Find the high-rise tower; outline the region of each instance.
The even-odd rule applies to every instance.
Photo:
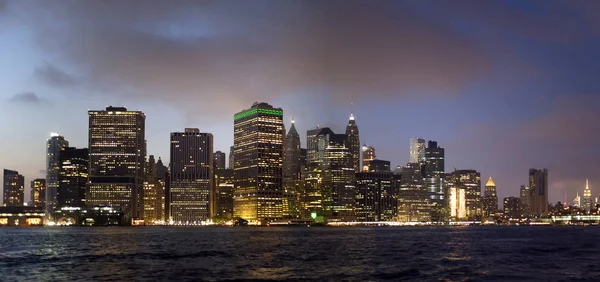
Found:
[[[292,120],[292,124],[286,137],[285,142],[283,169],[283,176],[284,194],[286,202],[286,206],[284,209],[284,216],[294,217],[293,218],[301,216],[300,209],[300,199],[302,188],[302,170],[303,166],[301,164],[300,145],[300,137],[295,127],[294,119]]]
[[[425,157],[425,140],[421,138],[411,138],[410,141],[410,163],[422,163]]]
[[[226,155],[225,153],[220,151],[216,151],[214,154],[214,163],[215,169],[220,169],[222,170],[226,168],[225,164],[226,160]]]
[[[346,128],[346,134],[349,140],[350,151],[352,155],[353,167],[356,173],[361,171],[360,163],[361,157],[361,150],[359,132],[353,113],[351,113],[350,116],[349,121]]]
[[[432,204],[432,220],[435,221],[439,220],[439,214],[446,203],[444,189],[444,176],[445,166],[444,157],[445,153],[444,148],[439,147],[437,141],[428,141],[428,145],[425,150],[424,171],[425,185],[431,196]],[[481,192],[479,189],[479,195]]]
[[[58,185],[59,167],[60,159],[59,161],[60,152],[69,146],[69,142],[62,136],[56,133],[52,133],[50,139],[47,140],[46,147],[46,196],[45,194],[46,201],[45,203],[47,215],[51,218],[57,206],[57,201],[56,197]]]
[[[492,216],[497,212],[498,208],[498,201],[496,189],[496,186],[491,177],[490,177],[487,182],[484,189],[484,197],[482,198],[483,214],[484,217],[488,217]]]
[[[34,179],[31,183],[31,202],[33,207],[45,207],[45,201],[47,185],[46,184],[46,179],[42,178],[37,178],[39,179]]]
[[[239,112],[234,115],[234,173],[235,182],[234,203],[234,216],[244,218],[254,224],[264,224],[274,219],[280,219],[283,215],[283,189],[282,185],[283,165],[283,110],[272,106],[266,103],[260,103],[256,102],[248,109]]]
[[[3,199],[3,205],[7,207],[20,206],[24,206],[24,177],[17,171],[9,170],[4,168],[4,176]]]
[[[364,172],[368,172],[370,167],[371,162],[376,159],[375,150],[376,149],[372,146],[367,146],[365,143],[362,148],[362,159],[363,157],[362,164],[362,171]]]
[[[89,160],[88,148],[79,149],[72,147],[67,147],[60,153],[59,178],[59,186],[57,190],[57,206],[59,209],[65,207],[82,207],[86,204],[85,191],[88,180]]]
[[[529,172],[530,202],[529,207],[530,215],[543,216],[548,214],[548,169],[530,169]]]
[[[461,189],[464,190],[464,214],[468,220],[480,220],[482,215],[481,194],[481,184],[480,173],[475,170],[456,170],[446,175],[445,183],[448,196],[450,197],[446,203],[450,207],[450,211],[452,214],[452,209],[457,206],[452,203],[458,199],[452,196],[458,196],[461,201],[462,201]],[[459,200],[458,206],[462,206]],[[460,208],[457,213],[461,213]],[[453,190],[456,194],[452,195]]]
[[[89,181],[86,193],[86,203],[90,206],[111,206],[122,210],[128,219],[137,218],[143,218],[143,184],[146,153],[145,132],[145,114],[140,111],[129,111],[124,107],[114,107],[110,106],[103,110],[88,110],[89,118]]]
[[[175,132],[171,133],[171,145],[170,143],[171,154],[170,169],[171,173],[170,188],[170,201],[171,215],[174,222],[178,224],[197,224],[210,218],[213,195],[214,174],[213,137],[211,133],[202,133],[196,128],[186,128],[184,132]]]
[[[588,213],[592,210],[591,191],[589,187],[589,182],[587,178],[586,181],[586,186],[584,191],[583,200],[583,207]]]

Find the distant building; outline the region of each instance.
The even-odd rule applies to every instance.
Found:
[[[491,177],[490,177],[487,182],[484,189],[484,197],[482,198],[483,216],[486,218],[492,217],[498,210],[498,200],[496,186]]]
[[[136,218],[143,218],[143,184],[146,153],[145,130],[145,114],[140,111],[129,111],[124,107],[114,107],[110,106],[103,110],[88,110],[89,120],[89,179],[86,196],[86,204],[92,207],[101,206],[109,206],[123,211],[128,222]]]
[[[230,169],[234,169],[234,146],[230,146],[229,163],[229,164],[228,168]]]
[[[216,207],[216,216],[223,219],[229,219],[233,217],[233,207],[234,183],[234,171],[231,169],[227,169],[225,170],[220,170],[216,171],[217,188]]]
[[[172,220],[177,224],[199,224],[203,221],[209,220],[211,215],[211,201],[214,182],[214,174],[213,137],[211,133],[202,133],[196,128],[186,128],[184,132],[175,132],[171,133],[170,156],[171,154],[170,169],[171,174],[170,185],[170,205]]]
[[[583,200],[583,204],[582,208],[588,213],[589,213],[593,210],[592,206],[591,191],[589,187],[589,182],[586,178],[586,186],[584,190]]]
[[[42,178],[37,178],[39,179],[34,179],[31,183],[31,198],[32,206],[34,207],[38,207],[45,208],[46,186],[46,179]]]
[[[348,136],[350,147],[350,153],[352,154],[353,166],[355,173],[361,172],[360,166],[361,154],[361,150],[359,132],[353,113],[351,113],[350,116],[349,121],[346,127],[346,132],[344,133]]]
[[[424,184],[422,167],[419,163],[408,163],[402,170],[400,175],[398,197],[398,221],[403,222],[427,222],[431,221],[431,197]]]
[[[144,220],[146,224],[154,224],[158,222],[165,222],[164,211],[165,206],[164,201],[165,201],[164,172],[165,168],[159,169],[159,165],[155,160],[154,156],[150,155],[147,163],[146,172],[146,180],[144,183]],[[162,180],[159,176],[159,170],[163,170]],[[161,161],[159,158],[160,166],[163,166]]]
[[[475,170],[456,170],[453,172],[448,174],[446,178],[446,185],[449,192],[453,189],[464,189],[465,197],[465,204],[466,220],[481,220],[482,213],[481,196],[481,186],[480,173]],[[457,190],[457,196],[460,196],[461,191]]]
[[[225,169],[226,167],[225,165],[226,161],[226,157],[225,153],[220,151],[216,151],[214,154],[214,163],[215,169]]]
[[[79,149],[72,147],[68,147],[60,152],[59,160],[59,178],[58,176],[59,185],[57,191],[57,208],[70,207],[82,207],[86,205],[86,186],[88,181],[89,163],[89,153],[87,148]]]
[[[369,172],[370,162],[376,159],[375,148],[372,146],[368,146],[364,143],[362,150],[362,159],[363,157],[362,164],[363,166],[362,171],[365,172]]]
[[[531,192],[529,186],[521,185],[520,190],[520,196],[522,212],[523,217],[527,217],[529,215],[530,207]]]
[[[46,201],[46,212],[49,217],[53,217],[54,210],[57,208],[57,201],[56,196],[59,183],[58,184],[59,170],[59,160],[60,152],[69,146],[69,142],[62,136],[56,133],[52,133],[50,139],[47,140],[46,147],[46,193],[45,197]]]
[[[292,218],[297,218],[301,216],[301,195],[304,187],[303,182],[303,169],[300,144],[300,137],[295,127],[294,121],[292,119],[292,124],[289,131],[286,136],[284,150],[283,171],[284,201],[283,217]]]
[[[530,214],[538,216],[546,216],[548,213],[548,169],[530,169],[529,172],[530,201],[529,210]]]
[[[517,219],[521,218],[522,212],[521,200],[519,198],[515,197],[506,197],[508,198],[504,198],[504,205],[503,203],[504,211],[504,217],[508,219],[512,218],[513,219]]]
[[[465,186],[455,185],[451,185],[448,190],[448,197],[450,216],[451,220],[458,221],[467,219],[466,194],[467,194]]]
[[[425,155],[425,140],[421,138],[411,138],[410,141],[410,163],[420,163],[424,161]]]
[[[4,169],[4,175],[3,198],[3,205],[6,207],[18,207],[24,205],[24,179],[23,175],[20,175],[18,171]]]
[[[439,147],[437,141],[428,141],[427,149],[425,147],[424,172],[424,179],[425,185],[431,197],[432,205],[432,221],[438,221],[442,220],[441,216],[442,210],[446,205],[445,193],[444,189],[445,153],[444,148]]]
[[[390,172],[390,162],[385,160],[373,159],[375,160],[370,161],[367,170],[367,172]]]
[[[361,172],[356,174],[356,197],[355,212],[356,220],[364,222],[375,221],[394,221],[397,217],[397,187],[393,185],[392,173],[389,171],[380,171],[378,172]]]

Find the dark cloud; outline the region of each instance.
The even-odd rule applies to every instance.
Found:
[[[16,94],[9,99],[10,102],[15,103],[33,104],[37,105],[39,104],[46,103],[48,102],[44,99],[38,96],[36,93],[32,92],[24,92]]]
[[[44,65],[39,67],[34,70],[34,77],[49,85],[56,87],[71,87],[80,85],[82,82],[75,77],[71,75],[51,64],[45,63]]]

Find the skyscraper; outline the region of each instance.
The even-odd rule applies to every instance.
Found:
[[[220,151],[216,151],[214,154],[214,163],[215,169],[224,169],[227,167],[225,166],[226,160],[226,155],[225,153]]]
[[[404,167],[402,168],[400,180],[400,188],[398,198],[398,221],[403,222],[426,222],[431,221],[431,199],[430,194],[424,184],[422,166],[418,163],[409,163]]]
[[[421,138],[411,138],[410,141],[410,163],[419,163],[423,161],[425,157],[425,140]]]
[[[170,147],[171,151],[170,172],[171,170],[170,193],[170,201],[171,215],[174,222],[178,224],[197,224],[203,221],[210,219],[213,194],[214,176],[213,136],[209,133],[202,133],[196,128],[186,128],[184,132],[175,132],[171,133],[171,142]]]
[[[358,127],[357,127],[353,113],[351,113],[350,116],[349,121],[346,127],[346,135],[348,136],[350,144],[350,151],[352,155],[353,165],[356,174],[362,170],[360,169],[361,151],[360,140]]]
[[[272,106],[266,103],[255,102],[250,108],[234,114],[234,159],[235,163],[234,170],[235,183],[234,202],[234,215],[247,220],[252,224],[264,224],[272,220],[283,218],[283,185],[282,181],[283,175],[283,110]]]
[[[531,168],[529,171],[530,203],[529,206],[530,215],[543,216],[548,214],[548,169],[540,169],[540,170]]]
[[[428,145],[425,149],[424,170],[424,178],[425,185],[431,197],[432,203],[432,220],[436,221],[440,220],[440,213],[446,204],[444,186],[444,178],[445,164],[444,160],[445,152],[443,148],[439,147],[437,141],[428,141]]]
[[[284,217],[289,217],[296,218],[301,216],[301,211],[300,198],[303,187],[302,179],[303,177],[302,172],[303,166],[301,165],[300,144],[300,137],[295,127],[294,121],[292,119],[292,124],[285,140],[283,172],[284,198],[287,206],[284,209]]]
[[[3,199],[3,205],[7,207],[24,206],[24,177],[16,171],[4,169],[4,176]]]
[[[57,133],[52,133],[50,139],[47,140],[46,147],[46,196],[45,194],[46,202],[46,211],[48,216],[52,217],[57,205],[56,195],[59,183],[58,184],[59,168],[59,158],[60,152],[69,146],[69,142]]]
[[[230,169],[234,169],[234,146],[230,146],[229,163],[229,164],[228,168]]]
[[[34,179],[31,183],[31,202],[33,207],[45,207],[46,187],[47,189],[46,183],[46,179],[40,178],[36,179]]]
[[[363,157],[362,166],[363,166],[362,171],[367,172],[369,171],[369,169],[371,161],[376,160],[375,149],[373,146],[368,146],[364,143],[362,150],[362,159]]]
[[[521,185],[520,190],[520,199],[521,203],[522,217],[527,217],[529,214],[530,208],[530,204],[531,192],[529,186]]]
[[[232,169],[226,169],[224,170],[218,170],[216,179],[217,181],[217,196],[215,197],[217,202],[216,207],[216,216],[222,219],[228,219],[232,218],[233,214],[233,206],[234,184],[234,173]]]
[[[515,197],[506,197],[508,198],[504,198],[503,205],[504,213],[504,217],[508,219],[518,219],[522,217],[522,208],[521,201],[519,198]]]
[[[459,198],[461,191],[458,189],[464,189],[465,197],[464,195],[465,203],[465,215],[467,220],[480,220],[482,215],[481,194],[481,186],[480,173],[474,170],[455,170],[454,172],[447,174],[445,182],[448,192],[452,192],[452,189],[457,189],[456,191]]]
[[[390,161],[375,159],[370,161],[366,172],[391,172],[390,167]]]
[[[490,177],[487,182],[484,189],[484,196],[482,199],[483,212],[483,216],[487,218],[494,215],[498,209],[498,200],[496,190],[496,186],[491,177]]]
[[[160,165],[155,160],[154,155],[150,155],[146,167],[146,175],[144,185],[144,220],[146,224],[155,224],[158,222],[164,221],[164,199],[165,201],[164,179],[166,172],[166,168],[162,165],[162,161],[159,159]],[[162,174],[162,178],[158,176]]]
[[[110,106],[103,110],[89,110],[89,158],[90,162],[89,181],[86,196],[86,203],[90,206],[110,206],[122,210],[128,219],[143,218],[143,182],[146,153],[145,132],[145,114],[140,111],[129,111],[124,107],[114,107]]]
[[[397,186],[393,185],[392,173],[389,171],[360,172],[356,174],[356,178],[355,213],[357,221],[392,221],[396,219],[397,215],[397,207],[398,197]]]
[[[583,201],[583,208],[586,212],[590,213],[592,209],[591,192],[591,191],[589,187],[589,182],[587,178],[586,181],[586,186],[584,190]]]
[[[72,147],[68,147],[60,152],[59,161],[59,185],[57,191],[57,208],[59,209],[63,207],[83,207],[86,203],[86,185],[88,181],[89,161],[89,154],[87,148],[79,149]]]

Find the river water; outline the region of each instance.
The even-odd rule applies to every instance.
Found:
[[[242,280],[351,281],[407,280],[424,281],[435,280],[458,281],[547,281],[600,280],[600,227],[492,227],[363,227],[189,227],[104,227],[0,228],[0,281],[168,281],[172,280],[187,281]]]

